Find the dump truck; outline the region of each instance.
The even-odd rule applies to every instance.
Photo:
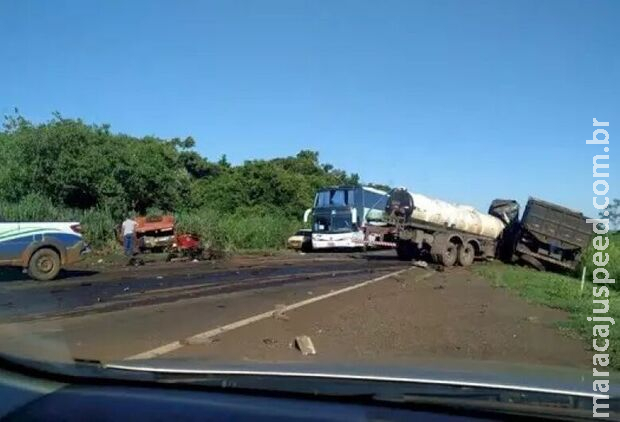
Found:
[[[512,257],[512,261],[521,262],[540,270],[553,269],[559,269],[575,270],[592,237],[592,228],[586,221],[586,217],[581,213],[559,205],[535,198],[529,198],[521,220],[514,235]]]
[[[419,259],[432,260],[444,266],[452,266],[456,264],[469,267],[476,259],[495,258],[506,229],[514,226],[514,221],[518,216],[518,203],[510,200],[499,200],[492,211],[493,215],[482,213],[470,206],[453,204],[411,192],[404,188],[395,188],[389,194],[386,209],[386,217],[389,223],[394,226],[394,233],[397,254],[400,259],[406,260]]]

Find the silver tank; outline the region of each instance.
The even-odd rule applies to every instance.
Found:
[[[386,208],[386,212],[390,215],[403,217],[407,221],[418,221],[455,229],[472,234],[497,239],[507,225],[498,218],[488,214],[481,213],[471,206],[454,204],[428,197],[420,194],[412,193],[404,188],[396,188],[390,192]]]

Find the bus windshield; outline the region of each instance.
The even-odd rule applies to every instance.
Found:
[[[347,213],[348,214],[321,215],[315,216],[313,226],[313,232],[320,233],[342,233],[351,232],[353,229],[351,215]]]

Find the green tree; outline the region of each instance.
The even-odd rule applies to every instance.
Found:
[[[599,217],[603,219],[609,219],[610,227],[615,230],[620,230],[620,199],[617,198],[612,200],[605,210],[599,211]],[[607,216],[603,213],[608,212]]]

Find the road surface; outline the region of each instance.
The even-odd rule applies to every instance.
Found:
[[[107,268],[102,271],[72,271],[59,281],[43,283],[22,279],[0,282],[0,351],[42,359],[94,359],[106,362],[137,358],[204,359],[215,361],[301,361],[407,363],[417,359],[445,359],[490,360],[568,366],[587,367],[590,359],[582,341],[562,335],[555,325],[567,316],[561,312],[525,303],[511,292],[495,288],[466,269],[454,268],[444,272],[414,267],[394,259],[392,251],[366,254],[315,254],[266,257],[239,257],[216,263],[161,263],[139,268]],[[302,356],[292,343],[298,335],[310,335],[317,350],[316,356]]]

